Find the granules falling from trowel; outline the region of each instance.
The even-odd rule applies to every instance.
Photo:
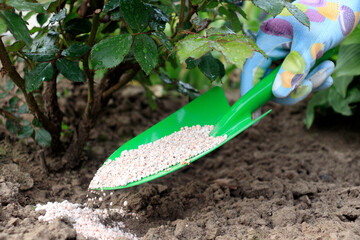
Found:
[[[212,137],[209,135],[215,126],[207,125],[203,127],[197,125],[190,127],[183,127],[177,132],[153,142],[147,144],[141,145],[136,149],[121,152],[121,156],[111,161],[106,162],[96,173],[89,186],[90,189],[121,186],[125,186],[129,183],[136,181],[159,172],[179,163],[186,164],[188,159],[207,151],[215,147],[225,141],[228,136]]]

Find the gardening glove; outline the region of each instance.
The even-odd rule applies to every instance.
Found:
[[[243,95],[247,92],[265,76],[269,73],[272,62],[284,59],[284,60],[273,85],[272,90],[275,97],[274,101],[280,103],[290,105],[295,103],[305,98],[313,91],[325,89],[331,86],[333,82],[331,75],[334,69],[334,64],[330,61],[325,61],[321,63],[309,73],[310,69],[314,66],[316,60],[320,58],[326,51],[333,48],[341,43],[356,27],[359,21],[360,4],[360,0],[298,0],[293,3],[306,14],[310,21],[310,30],[296,19],[288,10],[284,9],[282,13],[276,17],[268,20],[263,23],[258,33],[257,42],[258,46],[267,54],[268,58],[259,53],[255,53],[255,55],[246,62],[241,77],[241,94]]]

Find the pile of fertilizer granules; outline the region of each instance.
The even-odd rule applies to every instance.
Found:
[[[105,220],[109,218],[109,214],[112,212],[116,212],[119,214],[124,215],[125,211],[121,209],[92,209],[84,206],[80,204],[74,204],[67,201],[60,202],[48,202],[47,204],[43,205],[38,204],[35,210],[38,211],[44,210],[46,211],[45,215],[39,217],[39,221],[40,220],[51,222],[56,218],[61,218],[66,217],[72,222],[73,226],[77,233],[82,235],[86,238],[90,238],[94,239],[105,240],[115,239],[120,237],[130,239],[136,240],[137,238],[135,235],[128,233],[122,231],[121,228],[124,228],[124,224],[121,222],[114,222],[112,226],[108,226],[104,225]]]
[[[203,127],[197,125],[190,127],[183,127],[179,131],[151,143],[141,145],[136,149],[121,152],[121,156],[111,161],[106,162],[96,173],[89,186],[90,189],[121,186],[125,186],[129,183],[136,181],[159,172],[179,163],[187,164],[187,160],[199,154],[207,151],[215,147],[225,141],[228,136],[212,137],[209,135],[215,126],[207,125]]]

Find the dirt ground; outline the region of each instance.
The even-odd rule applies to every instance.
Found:
[[[113,208],[123,208],[137,216],[127,215],[118,220],[125,223],[125,230],[143,239],[214,239],[218,240],[245,239],[253,240],[268,239],[340,239],[355,240],[360,238],[360,113],[350,119],[333,115],[318,118],[311,130],[306,130],[303,121],[305,114],[305,103],[291,107],[268,104],[274,111],[262,120],[259,125],[252,127],[214,152],[202,158],[181,170],[146,184],[123,190],[115,191],[113,195],[107,195],[99,207],[107,207],[113,201]],[[159,101],[157,110],[153,112],[141,96],[141,89],[127,88],[116,96],[110,103],[111,107],[100,119],[96,129],[91,132],[91,138],[77,169],[54,173],[48,169],[54,169],[52,159],[42,159],[40,151],[30,142],[14,142],[6,133],[5,129],[0,128],[0,239],[84,239],[81,235],[77,235],[69,220],[61,219],[48,223],[36,220],[43,213],[34,211],[36,203],[43,204],[47,202],[68,200],[74,203],[86,203],[88,185],[93,175],[107,157],[124,142],[146,129],[186,103],[186,99],[171,95]],[[239,92],[231,92],[228,97],[235,100]]]

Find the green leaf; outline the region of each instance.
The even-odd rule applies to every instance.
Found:
[[[248,39],[241,37],[237,38],[236,36],[227,36],[225,37],[221,37],[217,39],[210,44],[214,49],[222,53],[227,61],[231,63],[236,65],[238,68],[242,69],[246,60],[254,55],[254,50]]]
[[[220,8],[219,6],[219,12],[224,15],[225,15],[227,20],[229,21],[231,26],[230,26],[232,30],[236,31],[234,32],[238,32],[243,29],[242,28],[241,24],[236,14],[233,10],[227,9],[225,7],[221,6]]]
[[[17,137],[21,139],[29,137],[33,134],[34,130],[32,126],[30,125],[26,125],[21,127],[17,134]]]
[[[56,66],[60,73],[66,78],[71,81],[76,82],[85,82],[85,78],[83,73],[79,67],[78,62],[71,61],[64,58],[63,58],[56,60]]]
[[[354,88],[354,89],[349,90],[348,95],[345,99],[337,92],[335,88],[330,88],[329,93],[329,102],[333,109],[337,112],[345,116],[351,116],[353,113],[352,109],[350,106],[351,103],[359,102],[360,100],[360,92],[359,90]]]
[[[7,91],[11,91],[15,86],[14,82],[10,79],[6,82],[6,83],[4,87],[4,90]]]
[[[209,19],[205,19],[198,17],[194,17],[196,18],[192,19],[192,22],[195,27],[195,31],[198,32],[199,32],[206,28],[209,24],[210,23]]]
[[[5,22],[1,17],[0,20],[0,34],[5,33],[7,31],[7,27]]]
[[[43,13],[44,11],[44,10],[41,4],[27,1],[23,0],[7,0],[6,3],[7,5],[11,6],[20,11],[31,11],[39,13]]]
[[[37,14],[36,18],[38,23],[39,23],[40,26],[44,26],[43,25],[47,20],[49,17],[49,15],[45,13],[41,13]]]
[[[347,91],[349,84],[353,81],[354,77],[355,76],[344,76],[336,78],[335,77],[333,85],[339,94],[344,98],[346,97]]]
[[[329,105],[328,100],[329,93],[329,89],[327,89],[319,92],[313,95],[308,104],[306,110],[306,117],[304,121],[308,129],[310,128],[314,121],[315,115],[315,108],[318,107],[326,107]]]
[[[76,18],[70,20],[64,24],[64,29],[65,31],[74,35],[77,35],[85,33],[89,33],[91,30],[91,23],[88,19],[82,18]]]
[[[33,126],[41,128],[42,126],[41,122],[36,118],[34,117],[32,121]]]
[[[111,12],[110,13],[110,19],[113,21],[120,21],[123,16],[120,10],[121,9],[117,9]]]
[[[121,35],[110,37],[101,41],[93,46],[91,53],[92,64],[94,69],[98,69],[111,68],[116,66],[122,62],[124,58],[128,53],[131,47],[132,41],[132,36],[129,34],[121,34]]]
[[[42,128],[35,131],[35,141],[41,146],[45,147],[50,146],[51,142],[51,136],[49,132]]]
[[[275,16],[281,13],[285,6],[285,1],[283,0],[271,0],[273,1],[265,0],[253,0],[254,5],[255,5],[260,8],[267,12],[269,14],[273,16]]]
[[[9,101],[9,104],[11,108],[15,108],[18,102],[19,102],[19,98],[16,96],[12,97]]]
[[[7,47],[6,48],[7,52],[16,52],[20,51],[23,47],[24,48],[26,44],[24,43],[26,42],[19,40],[21,41],[17,41],[15,42],[11,45]]]
[[[288,11],[300,22],[304,25],[308,27],[310,30],[310,21],[306,14],[298,8],[298,7],[291,3],[285,1],[285,5]]]
[[[179,81],[178,84],[178,92],[179,92],[185,95],[191,97],[189,98],[194,99],[196,98],[200,95],[198,90],[194,88],[191,84],[182,82],[183,81]]]
[[[32,42],[32,38],[30,37],[30,33],[25,23],[21,17],[15,13],[7,10],[2,10],[1,9],[0,14],[5,21],[9,30],[17,40],[21,40],[25,42],[27,46],[30,46]]]
[[[50,20],[50,23],[53,24],[56,22],[60,22],[61,20],[65,19],[66,15],[66,8],[62,8],[64,9],[61,9],[58,13],[53,15]]]
[[[218,35],[226,35],[235,34],[235,32],[227,27],[225,26],[220,27],[222,28],[213,28],[213,27],[206,29],[206,34],[207,36]]]
[[[335,68],[333,76],[337,78],[337,77],[344,76],[353,76],[360,75],[360,44],[351,44],[347,45],[341,45],[339,51],[338,58],[336,64],[336,68]]]
[[[15,134],[16,133],[18,128],[15,123],[11,122],[13,121],[6,120],[6,121],[5,125],[7,129],[8,129],[11,134]]]
[[[247,15],[242,9],[242,8],[235,4],[231,3],[227,4],[228,9],[232,10],[239,13],[243,18],[247,19]]]
[[[188,60],[187,58],[185,62],[187,65],[187,69],[193,69],[199,65],[201,61],[201,58],[199,59],[188,58]]]
[[[171,42],[165,34],[161,32],[152,32],[152,36],[153,34],[166,48],[170,51],[172,51],[174,47],[173,46]]]
[[[197,59],[201,57],[211,50],[209,46],[209,40],[200,36],[196,35],[190,35],[177,42],[176,46],[177,50],[177,54],[181,63],[185,61],[187,58],[191,57],[195,59]]]
[[[52,77],[53,73],[53,67],[51,63],[42,63],[38,65],[30,72],[25,74],[25,79],[26,91],[29,93],[34,91],[38,89],[44,81],[50,81]]]
[[[157,65],[158,61],[158,56],[157,47],[153,39],[147,35],[145,34],[140,34],[135,37],[133,49],[135,58],[137,60],[141,67],[147,75],[150,73],[153,68]]]
[[[106,13],[111,11],[119,7],[120,5],[120,1],[118,0],[110,0],[104,5],[103,9],[103,13],[104,12]]]
[[[149,22],[153,13],[153,12],[152,8],[147,5],[146,5],[140,0],[120,0],[120,9],[123,16],[126,22],[130,27],[139,31],[141,31],[145,29]]]
[[[224,66],[222,62],[215,58],[210,54],[208,54],[200,58],[200,62],[198,66],[201,71],[210,81],[214,81],[218,79],[219,77],[220,81],[225,74],[225,70]]]
[[[63,56],[74,57],[80,57],[82,56],[91,49],[91,47],[85,44],[76,43],[72,43],[68,48],[63,51],[62,51],[61,55]]]
[[[160,73],[159,78],[160,76],[160,78],[165,84],[169,84],[170,85],[174,84],[175,81],[174,81],[167,75],[163,73]]]
[[[23,105],[19,107],[17,113],[20,114],[29,113],[29,111],[28,107],[26,103],[23,104]]]
[[[161,9],[154,7],[153,6],[153,11],[154,13],[152,19],[149,24],[149,25],[152,30],[159,31],[163,31],[165,28],[166,23],[169,22],[169,18],[168,17]]]
[[[357,27],[353,32],[353,33],[346,38],[341,44],[343,45],[347,45],[357,43],[355,44],[360,44],[360,27]]]
[[[50,61],[56,58],[55,53],[47,52],[49,53],[43,52],[28,52],[24,54],[30,59],[39,62],[45,62]]]

